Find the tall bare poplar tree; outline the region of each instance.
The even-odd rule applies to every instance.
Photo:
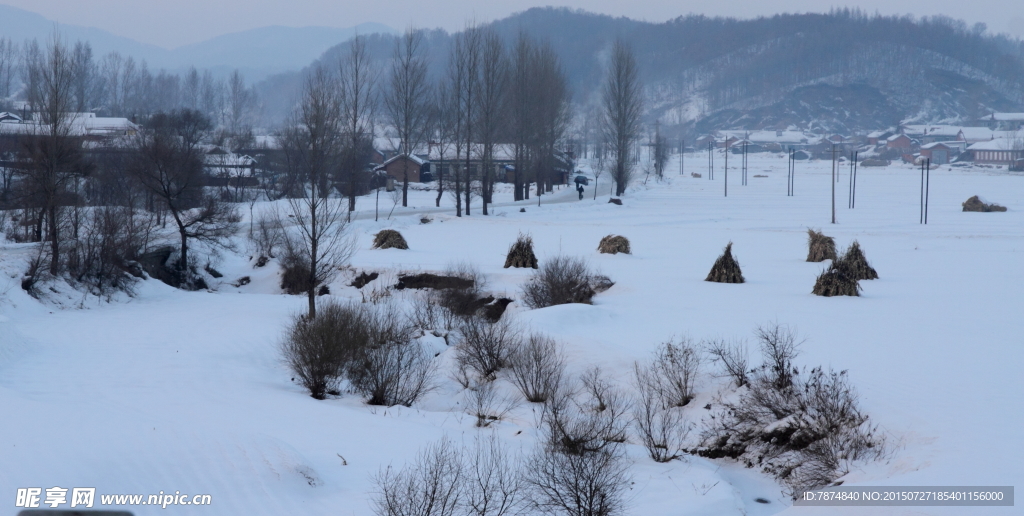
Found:
[[[47,239],[50,245],[50,261],[49,272],[55,275],[59,272],[60,260],[61,197],[75,177],[81,157],[81,143],[73,134],[74,110],[76,106],[74,88],[75,80],[73,52],[54,34],[44,51],[37,49],[26,57],[28,96],[35,107],[38,123],[36,133],[26,140],[26,152],[30,165],[25,172],[25,176],[41,203],[47,226]]]
[[[619,39],[613,47],[608,73],[602,91],[602,101],[604,112],[603,128],[606,139],[615,155],[612,170],[612,177],[616,184],[616,195],[622,195],[632,178],[634,163],[630,156],[641,131],[640,123],[643,106],[643,94],[637,62],[631,48]]]
[[[429,126],[429,112],[430,88],[426,79],[427,65],[422,56],[422,33],[410,29],[397,41],[392,62],[389,90],[384,97],[384,106],[390,123],[397,133],[400,140],[400,152],[411,161],[414,152],[423,142]],[[403,180],[402,199],[403,207],[408,206],[408,163],[405,164]]]
[[[377,102],[376,88],[378,73],[371,63],[367,54],[365,37],[358,36],[351,40],[348,54],[342,58],[339,64],[339,85],[342,139],[341,182],[344,186],[344,193],[348,200],[348,215],[347,220],[351,221],[351,214],[355,209],[359,188],[373,144],[373,131]]]
[[[338,84],[335,78],[322,67],[317,67],[305,80],[298,110],[283,136],[286,166],[305,180],[306,184],[297,198],[290,199],[290,210],[298,230],[301,245],[296,246],[304,265],[308,267],[308,318],[316,318],[316,288],[332,280],[341,265],[347,261],[353,251],[352,241],[347,238],[346,211],[339,199],[330,197],[331,179],[335,176],[343,146],[342,113]]]
[[[477,142],[480,146],[482,215],[488,215],[488,205],[492,200],[494,173],[494,149],[500,138],[504,125],[504,116],[508,85],[508,66],[507,57],[501,37],[491,29],[482,32],[480,40],[480,68],[476,110],[477,118],[476,128]]]

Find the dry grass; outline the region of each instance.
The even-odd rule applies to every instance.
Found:
[[[857,279],[850,275],[841,264],[833,263],[824,271],[818,277],[812,291],[815,295],[828,297],[837,296],[859,296],[860,287]]]
[[[808,228],[808,251],[807,262],[821,262],[827,259],[835,261],[837,258],[836,247],[834,239],[825,235],[820,232]]]
[[[723,253],[715,262],[705,281],[725,283],[745,283],[743,278],[740,266],[737,261],[733,258],[731,250],[733,242],[729,242],[725,248]]]
[[[965,212],[1003,212],[1008,211],[1006,207],[994,203],[990,204],[981,201],[978,196],[973,196],[962,204],[963,210]]]
[[[854,241],[841,258],[839,266],[843,269],[845,273],[857,280],[869,280],[878,279],[878,275],[875,269],[871,267],[863,253],[857,241]]]
[[[517,268],[529,268],[538,269],[538,261],[533,250],[533,242],[531,236],[520,233],[516,241],[509,248],[504,268],[514,267]]]
[[[618,235],[609,235],[602,238],[599,244],[598,251],[604,254],[616,254],[618,253],[631,254],[630,244],[628,239],[626,237]]]
[[[375,235],[373,245],[372,247],[376,249],[388,249],[392,248],[405,250],[409,249],[407,242],[404,238],[398,231],[390,229],[383,229]]]

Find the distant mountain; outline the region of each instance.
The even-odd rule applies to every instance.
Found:
[[[792,126],[801,129],[839,132],[891,126],[901,121],[958,123],[973,120],[990,111],[1024,111],[1024,44],[1020,40],[986,34],[983,29],[941,16],[918,19],[867,15],[858,11],[838,10],[828,14],[785,14],[746,20],[690,15],[659,24],[559,8],[534,8],[488,24],[510,43],[520,31],[551,44],[569,78],[576,103],[585,104],[596,102],[609,51],[617,37],[629,42],[635,50],[648,92],[648,121],[661,120],[664,126],[687,132],[711,129],[777,129]],[[444,69],[451,40],[449,33],[428,30],[424,48],[435,73]],[[389,58],[395,40],[390,35],[367,38],[369,54],[382,61]],[[266,85],[295,86],[299,82],[281,75]],[[323,59],[333,60],[347,48],[345,43],[325,52]],[[278,98],[294,98],[293,92]]]
[[[19,42],[29,39],[38,39],[41,43],[51,36],[55,26],[66,41],[86,41],[90,43],[97,58],[113,51],[148,62],[151,69],[163,68],[176,71],[192,66],[224,72],[240,68],[250,80],[260,80],[272,74],[301,69],[320,56],[324,51],[349,39],[355,34],[394,33],[393,29],[382,24],[366,23],[349,28],[309,27],[298,28],[278,26],[264,27],[220,36],[198,43],[169,50],[115,35],[100,29],[55,23],[40,15],[0,4],[0,35]]]

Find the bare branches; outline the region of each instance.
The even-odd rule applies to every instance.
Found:
[[[407,30],[403,36],[397,40],[392,61],[390,80],[390,88],[384,96],[384,107],[390,124],[396,131],[401,143],[400,153],[410,158],[425,138],[429,128],[430,102],[430,90],[426,79],[427,65],[422,56],[422,32]],[[403,171],[402,207],[408,206],[408,166]]]
[[[525,398],[531,402],[545,402],[553,396],[561,387],[563,382],[565,365],[565,358],[557,342],[549,337],[538,334],[532,334],[516,349],[512,351],[509,359],[510,379],[520,390]]]
[[[610,144],[615,155],[615,160],[611,175],[616,182],[616,195],[622,195],[632,179],[633,165],[633,146],[641,131],[640,120],[643,110],[643,91],[640,82],[638,65],[632,50],[625,42],[617,40],[612,50],[611,62],[605,84],[602,90],[602,100],[604,111],[604,129],[605,137]]]

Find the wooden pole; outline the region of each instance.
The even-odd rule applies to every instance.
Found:
[[[930,187],[930,158],[926,160],[926,174],[925,187],[924,210],[924,224],[926,225],[928,222],[928,210]]]
[[[837,181],[836,156],[836,146],[833,142],[832,157],[832,175],[833,175],[831,183],[832,187],[832,219],[831,223],[836,224],[835,196],[835,185]]]
[[[724,164],[724,187],[725,197],[727,197],[728,189],[728,164],[729,144],[728,135],[725,141],[725,145],[724,149],[725,153]]]

